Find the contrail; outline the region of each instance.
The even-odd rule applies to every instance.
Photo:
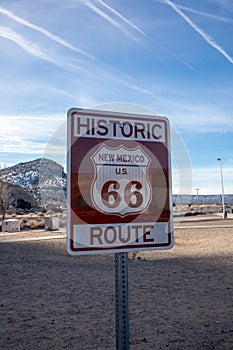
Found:
[[[30,28],[41,33],[47,37],[60,44],[70,49],[71,50],[83,55],[91,59],[95,59],[95,57],[80,49],[75,46],[72,45],[60,37],[54,34],[39,26],[35,25],[28,21],[23,19],[12,13],[12,12],[5,8],[0,6],[0,13],[1,13],[12,19],[18,23]]]
[[[121,14],[117,11],[108,5],[103,1],[102,0],[98,0],[98,2],[104,6],[106,8],[117,16],[123,21],[129,25],[131,27],[143,35],[147,37],[148,37],[146,33],[133,23],[128,19]]]
[[[97,0],[97,1],[110,11],[113,13],[130,26],[135,30],[139,32],[144,36],[151,42],[155,44],[153,40],[151,40],[149,36],[143,31],[122,15],[117,11],[108,5],[103,1],[101,0]],[[119,27],[123,31],[123,27],[111,17],[109,16],[104,12],[98,8],[92,3],[90,1],[86,1],[82,0],[85,5],[104,18],[117,27]],[[167,49],[163,46],[160,45],[161,47],[178,60],[192,70],[195,71],[195,69],[189,64],[173,53],[172,53]],[[129,36],[129,32],[125,33]]]
[[[98,15],[103,18],[111,24],[116,27],[120,29],[125,35],[134,40],[138,41],[138,38],[135,37],[130,33],[117,21],[106,13],[96,6],[90,1],[87,1],[81,0],[84,5],[89,8],[93,11]],[[111,11],[109,6],[103,3],[102,5],[103,5],[108,8],[111,12],[116,11],[111,8]],[[120,14],[118,12],[118,18]],[[126,22],[126,19],[125,20]]]
[[[181,5],[177,5],[178,8],[186,11],[192,13],[197,14],[210,18],[227,23],[229,23],[233,24],[233,20],[229,18],[219,16],[201,11],[188,7]]]
[[[196,31],[208,44],[214,48],[219,52],[231,63],[233,63],[233,59],[222,47],[217,44],[213,38],[212,38],[201,29],[194,23],[193,23],[191,19],[180,10],[174,3],[169,0],[163,0],[179,15]]]
[[[99,16],[103,18],[108,22],[114,26],[115,27],[120,29],[124,34],[132,39],[135,39],[123,26],[110,16],[106,13],[96,6],[91,2],[90,1],[86,1],[82,0],[83,4],[93,11]]]
[[[176,5],[176,7],[182,10],[184,10],[188,12],[196,14],[210,18],[227,23],[229,23],[233,24],[233,20],[229,18],[215,15],[215,14],[208,13],[198,10],[188,7],[178,4],[173,2],[174,5]],[[162,4],[166,4],[164,2],[164,0],[153,0],[154,2]]]
[[[38,48],[34,43],[30,42],[23,38],[23,36],[22,36],[11,29],[12,28],[0,26],[0,36],[4,38],[8,39],[14,42],[24,50],[32,55],[47,61],[53,62],[53,60],[45,53]]]
[[[0,26],[0,37],[7,39],[12,41],[20,47],[25,51],[31,55],[51,63],[57,66],[64,68],[84,72],[86,71],[77,66],[69,63],[59,62],[59,61],[56,56],[56,58],[51,57],[49,54],[41,50],[38,46],[31,42],[27,40],[22,36],[16,32],[11,29],[11,28]],[[150,93],[149,91],[133,84],[128,83],[128,82],[115,77],[107,72],[107,77],[119,83],[128,87],[133,90],[142,92],[147,94]],[[99,73],[98,76],[99,78]]]
[[[0,36],[6,39],[13,41],[25,51],[30,54],[36,57],[54,64],[58,66],[68,68],[74,70],[83,70],[80,68],[72,64],[69,64],[62,62],[61,63],[56,59],[52,57],[48,54],[44,52],[37,46],[33,43],[29,41],[28,41],[22,36],[16,32],[11,29],[11,28],[0,26]]]
[[[121,79],[113,77],[110,77],[110,78],[118,83],[127,87],[131,89],[145,94],[149,94],[151,95],[154,94],[150,91],[146,89],[130,83]]]
[[[180,57],[175,54],[169,50],[163,45],[160,44],[159,46],[164,50],[167,52],[168,52],[168,54],[172,56],[183,64],[190,69],[191,69],[191,70],[196,72],[196,69],[190,65],[190,64],[185,61]]]

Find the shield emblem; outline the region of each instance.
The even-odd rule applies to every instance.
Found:
[[[91,196],[94,207],[98,210],[106,214],[114,214],[122,216],[129,214],[139,213],[145,210],[149,205],[151,201],[152,193],[151,185],[148,178],[148,171],[151,160],[144,150],[139,146],[135,148],[126,148],[123,144],[116,148],[112,148],[104,144],[102,144],[91,158],[95,168],[95,177],[91,187]]]

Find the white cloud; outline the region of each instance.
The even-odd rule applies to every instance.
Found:
[[[6,162],[8,166],[15,164],[21,159],[23,154],[25,159],[33,159],[37,157],[46,157],[55,160],[61,164],[65,164],[66,148],[66,115],[51,115],[39,115],[35,116],[31,115],[20,115],[12,116],[0,115],[1,124],[0,135],[0,165]]]
[[[51,115],[39,115],[35,116],[31,115],[23,115],[11,116],[1,115],[0,118],[1,122],[0,137],[0,164],[5,163],[9,166],[18,162],[17,160],[23,154],[25,158],[30,159],[37,157],[48,157],[63,164],[66,150],[66,115]]]
[[[222,126],[224,125],[229,128],[229,123],[231,119],[228,115],[224,116],[223,113],[218,113],[218,112],[208,108],[202,107],[204,108],[192,106],[185,109],[185,105],[184,107],[185,114],[184,112],[180,115],[180,119],[178,121],[179,124],[184,127],[188,127],[193,128],[194,126],[201,127],[199,128],[204,127],[204,130],[199,130],[199,132],[204,131],[209,131]],[[220,121],[220,117],[221,115],[221,119]],[[220,131],[219,129],[217,130]]]
[[[220,171],[218,166],[214,167],[202,168],[194,168],[193,171],[193,180],[194,184],[200,188],[199,194],[220,194],[221,192],[221,182]],[[224,190],[224,194],[229,194],[233,193],[233,166],[232,168],[228,167],[223,167]]]
[[[36,142],[42,140],[47,140],[56,128],[66,119],[66,115],[53,115],[38,115],[37,116],[31,115],[9,115],[0,115],[1,123],[0,135],[3,141],[6,137],[9,141],[11,138],[11,143],[18,139],[33,140]],[[0,148],[4,146],[1,143]]]
[[[46,144],[46,142],[42,142],[25,139],[24,137],[16,136],[12,139],[12,136],[1,136],[0,134],[0,142],[1,144],[0,149],[0,153],[5,153],[9,154],[9,159],[10,161],[11,154],[18,154],[22,153],[26,155],[27,154],[42,154],[44,151]]]
[[[191,104],[189,105],[184,103],[181,107],[177,102],[172,109],[171,105],[169,113],[172,123],[178,128],[187,131],[202,133],[203,132],[222,132],[233,131],[232,115],[230,115],[225,111],[218,108],[218,109],[214,106],[210,106],[199,103],[199,105]]]
[[[195,188],[199,188],[199,195],[206,195],[211,194],[220,195],[221,191],[220,172],[218,166],[214,167],[192,167],[192,185],[191,192],[186,191],[181,191],[179,187],[180,185],[179,177],[180,175],[178,170],[174,168],[172,172],[173,184],[173,193],[178,194],[196,194]],[[224,194],[233,194],[233,168],[227,167],[223,169],[224,183]]]

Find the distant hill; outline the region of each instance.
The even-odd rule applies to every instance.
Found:
[[[0,170],[0,179],[7,182],[12,185],[12,192],[15,192],[16,188],[21,188],[21,193],[18,195],[21,196],[30,195],[39,204],[45,204],[49,202],[64,202],[64,190],[66,190],[66,175],[62,166],[54,161],[44,158],[40,158],[35,160],[27,162],[22,163]]]
[[[178,204],[221,204],[222,202],[222,200],[221,195],[197,195],[199,196],[193,195],[173,195],[173,203]],[[233,205],[233,194],[226,194],[228,195],[224,195],[224,200],[226,205]]]

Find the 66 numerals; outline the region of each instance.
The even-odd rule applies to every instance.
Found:
[[[102,186],[101,193],[101,199],[104,205],[108,208],[115,208],[121,205],[123,200],[129,208],[136,208],[140,207],[143,203],[144,198],[142,192],[142,186],[141,182],[137,181],[131,181],[127,183],[121,183],[115,180],[109,180]]]

